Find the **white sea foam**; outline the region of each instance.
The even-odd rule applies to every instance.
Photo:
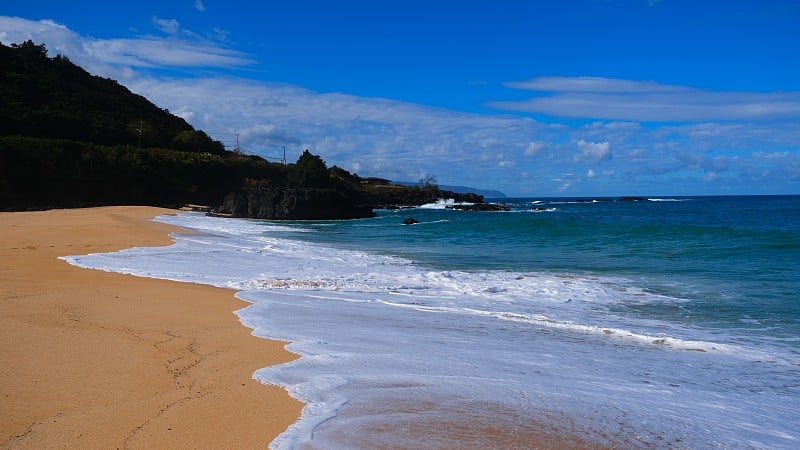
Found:
[[[125,273],[208,284],[241,290],[237,295],[253,304],[236,313],[259,336],[290,341],[289,349],[303,356],[292,363],[260,369],[254,376],[263,382],[283,386],[295,397],[307,403],[302,418],[274,442],[272,448],[294,448],[311,443],[317,448],[337,447],[337,417],[348,416],[348,433],[365,438],[367,424],[391,423],[393,415],[377,418],[361,412],[368,404],[390,404],[412,397],[445,404],[455,398],[502,404],[526,417],[544,411],[570,414],[578,430],[596,438],[631,439],[626,429],[637,430],[641,446],[794,448],[800,440],[800,415],[796,409],[798,365],[797,355],[782,355],[747,347],[724,333],[716,334],[681,325],[680,321],[655,321],[628,312],[640,306],[679,306],[686,300],[651,294],[623,279],[539,273],[447,271],[420,267],[407,260],[291,240],[281,237],[298,229],[252,221],[212,218],[192,213],[161,217],[157,220],[202,231],[207,234],[177,235],[173,246],[64,258],[73,264]]]
[[[426,204],[419,206],[420,209],[444,209],[455,206],[456,204],[455,200],[451,198],[452,199],[440,199],[435,202]]]
[[[457,202],[452,198],[450,199],[440,199],[435,202],[424,204],[417,207],[417,208],[422,209],[429,209],[440,210],[452,208],[456,206],[471,206],[475,203],[467,202]]]

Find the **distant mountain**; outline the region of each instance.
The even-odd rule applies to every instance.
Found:
[[[450,191],[461,194],[466,194],[473,193],[488,198],[507,198],[506,194],[500,191],[494,190],[479,189],[465,186],[442,185],[438,185],[439,188],[446,191]],[[401,181],[392,183],[403,186],[416,186],[420,183],[406,182]]]
[[[442,189],[452,191],[458,193],[474,193],[483,196],[487,198],[507,198],[506,194],[500,191],[496,190],[476,189],[476,188],[461,186],[443,185],[438,186]]]

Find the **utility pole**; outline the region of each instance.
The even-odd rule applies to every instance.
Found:
[[[283,148],[283,163],[285,167],[287,163],[286,158],[286,147],[285,145],[281,148]]]
[[[143,130],[143,120],[140,120],[139,125],[138,129],[137,127],[138,135],[138,147],[140,150],[141,146],[141,141]]]
[[[241,154],[241,150],[239,144],[239,133],[236,133],[236,146],[234,150],[235,154],[239,155]]]

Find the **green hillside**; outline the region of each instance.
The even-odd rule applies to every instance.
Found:
[[[193,128],[181,118],[157,107],[145,98],[132,93],[115,81],[91,75],[62,56],[48,58],[46,47],[28,42],[10,47],[0,44],[0,135],[19,135],[35,137],[67,139],[105,145],[125,145],[150,147],[173,148],[180,144],[179,135],[194,133]],[[225,149],[218,143],[203,150],[219,154]]]
[[[227,151],[222,144],[139,95],[134,94],[113,80],[93,76],[62,56],[48,57],[46,47],[29,42],[7,46],[0,43],[0,211],[128,204],[177,207],[187,203],[207,205],[221,213],[242,217],[278,219],[341,219],[373,216],[372,207],[396,204],[412,205],[460,195],[430,187],[376,186],[336,166],[329,169],[320,157],[305,151],[294,165],[271,163],[260,157]],[[468,195],[467,201],[483,199]]]
[[[92,75],[62,56],[48,58],[45,46],[28,41],[20,45],[0,46],[0,210],[14,210],[118,204],[136,204],[175,206],[186,203],[220,204],[228,193],[241,189],[247,179],[267,179],[281,185],[291,168],[270,163],[259,157],[237,155],[178,117],[171,114],[112,80]]]

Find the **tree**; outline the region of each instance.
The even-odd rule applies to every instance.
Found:
[[[308,150],[305,150],[298,159],[294,166],[290,168],[287,180],[288,187],[299,188],[305,187],[320,188],[328,188],[331,184],[331,179],[326,164],[319,156],[311,154]]]
[[[19,57],[31,60],[39,60],[47,58],[47,50],[45,44],[36,45],[32,40],[28,40],[20,44],[13,43],[10,47],[17,49]]]
[[[221,143],[210,138],[205,132],[198,130],[186,130],[178,133],[172,141],[172,148],[182,151],[201,153],[207,153],[221,155],[225,153],[224,147]]]
[[[430,187],[434,187],[438,185],[436,177],[430,174],[426,174],[420,178],[419,182],[419,186],[423,188]]]

